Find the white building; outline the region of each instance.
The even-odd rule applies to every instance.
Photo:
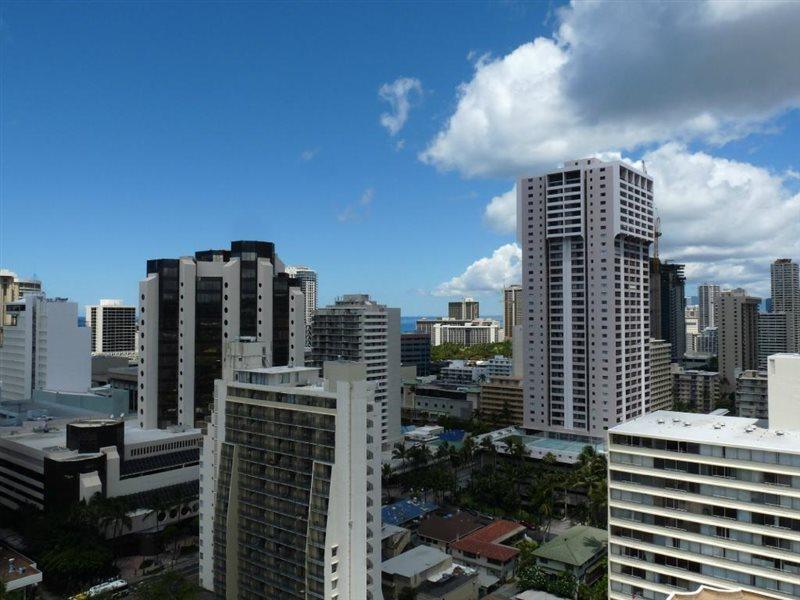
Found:
[[[720,286],[715,284],[706,283],[698,286],[699,310],[699,328],[701,332],[707,328],[717,326],[715,313],[717,304],[721,290]]]
[[[613,600],[664,600],[676,591],[692,591],[703,585],[718,588],[741,588],[788,600],[800,597],[800,426],[797,407],[800,384],[800,355],[785,356],[770,361],[770,411],[775,427],[766,430],[757,426],[757,419],[661,411],[647,414],[622,424],[609,431],[609,598]]]
[[[317,307],[317,300],[318,296],[317,285],[317,272],[305,266],[286,266],[286,273],[292,277],[300,281],[301,289],[303,293],[305,301],[306,338],[305,347],[311,347],[311,329],[313,322],[313,317]]]
[[[685,312],[686,340],[686,348],[687,352],[695,352],[699,351],[699,337],[700,333],[699,322],[699,309],[698,305],[687,305]]]
[[[4,342],[0,350],[0,398],[5,401],[30,399],[34,389],[69,392],[85,392],[89,389],[91,380],[90,335],[88,328],[78,326],[78,313],[77,304],[60,298],[48,299],[42,294],[28,294],[21,299],[5,305],[7,323],[4,327]]]
[[[422,329],[431,334],[431,346],[437,346],[447,343],[451,343],[466,346],[502,342],[504,338],[503,328],[498,321],[493,319],[459,320],[449,318],[426,321],[421,320],[417,322],[418,330]]]
[[[132,356],[136,354],[136,307],[125,305],[119,299],[101,299],[99,305],[87,305],[85,313],[86,326],[91,330],[91,355],[109,355]]]
[[[242,368],[233,365],[224,380],[217,380],[215,402],[204,445],[201,485],[200,583],[221,598],[342,599],[381,599],[381,496],[380,463],[374,383],[367,382],[366,365],[346,362],[325,362],[321,381],[317,369],[300,367],[250,368],[246,359]]]
[[[377,384],[375,396],[381,418],[380,429],[381,451],[389,454],[393,445],[400,437],[400,418],[402,403],[402,394],[400,338],[400,309],[387,307],[373,300],[367,294],[349,294],[337,299],[335,304],[318,309],[315,314],[311,361],[314,366],[321,368],[325,362],[340,359],[365,363],[367,367],[367,379]]]
[[[190,428],[205,421],[213,397],[213,381],[221,376],[223,347],[226,342],[246,338],[267,342],[268,365],[304,365],[305,325],[305,303],[299,284],[287,275],[272,243],[259,241],[233,241],[230,250],[210,250],[196,252],[194,257],[148,260],[147,277],[139,283],[139,423],[142,428],[166,427],[177,423]]]
[[[757,334],[758,369],[766,369],[768,357],[774,354],[790,352],[790,341],[791,313],[781,312],[770,312],[766,313],[759,313],[758,317]]]
[[[525,428],[560,435],[600,439],[608,428],[647,411],[650,400],[648,373],[650,328],[649,321],[649,248],[654,239],[653,181],[646,173],[621,162],[604,162],[594,158],[567,162],[561,169],[535,177],[518,179],[518,237],[521,244],[524,299],[524,360]]]

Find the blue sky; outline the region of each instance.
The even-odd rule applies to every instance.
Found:
[[[624,65],[630,52],[615,46],[614,35],[593,39],[584,21],[599,22],[591,9],[540,3],[249,3],[6,3],[0,12],[2,63],[0,265],[25,276],[38,275],[51,295],[68,296],[83,304],[108,296],[133,301],[148,258],[180,256],[245,238],[273,240],[283,260],[318,269],[322,304],[342,293],[364,291],[410,315],[442,313],[449,295],[470,293],[482,299],[485,313],[498,313],[501,287],[520,269],[506,200],[516,174],[548,168],[577,155],[614,152],[646,164],[664,179],[664,222],[682,235],[665,231],[665,250],[689,265],[691,283],[709,279],[763,293],[769,256],[797,255],[797,186],[800,83],[779,64],[754,61],[752,86],[767,90],[755,96],[703,71],[725,72],[727,58],[708,53],[688,83],[671,82],[667,107],[657,83],[647,80],[647,57],[672,74],[698,61],[658,41],[639,40],[641,63]],[[593,88],[588,47],[596,53],[641,74],[642,88],[653,91],[629,108],[634,117],[622,119],[614,108],[638,93]],[[728,37],[741,39],[742,15],[701,15],[714,35],[679,30],[681,21],[666,8],[659,25],[667,41],[673,24],[690,45],[710,36],[723,49]],[[795,27],[798,10],[789,9],[745,15],[764,60],[799,50],[759,42],[771,20]],[[409,112],[394,135],[381,122],[381,114],[398,115],[378,90],[404,77],[417,82],[408,89]],[[575,140],[556,132],[560,116],[542,90],[558,90],[577,119]],[[706,228],[686,227],[693,206],[680,182],[689,180],[703,189],[696,206]],[[774,219],[757,223],[747,240],[740,231],[764,203],[776,203]],[[499,214],[508,217],[501,225],[484,213],[493,197]],[[732,206],[744,213],[742,219],[726,222]],[[604,123],[626,130],[624,135],[608,134]]]

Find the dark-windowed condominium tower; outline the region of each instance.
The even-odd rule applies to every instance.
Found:
[[[647,411],[650,403],[649,364],[649,252],[654,236],[653,181],[646,173],[619,161],[605,162],[593,158],[567,162],[561,170],[518,180],[518,236],[521,242],[524,304],[523,327],[525,428],[559,436],[600,439],[608,428]]]
[[[191,427],[206,419],[213,396],[214,380],[221,376],[223,343],[243,338],[271,342],[271,355],[268,359],[271,365],[301,366],[304,360],[305,314],[303,295],[298,282],[287,275],[272,243],[259,241],[234,241],[229,250],[209,250],[196,252],[194,257],[148,260],[147,277],[140,282],[139,349],[139,423],[142,428],[161,428],[175,424]]]
[[[462,300],[448,302],[448,317],[452,319],[463,320],[474,320],[479,318],[479,302],[471,298],[465,298]]]
[[[787,341],[789,352],[800,352],[800,266],[790,259],[783,258],[775,260],[771,267],[771,287],[772,303],[771,312],[786,312]]]
[[[683,359],[686,349],[686,330],[685,311],[686,307],[684,265],[680,264],[663,262],[657,256],[650,259],[650,320],[651,336],[656,339],[665,340],[671,344],[671,362],[678,362]]]
[[[517,325],[521,324],[523,308],[522,293],[522,286],[518,285],[511,285],[503,289],[504,311],[504,335],[505,339],[512,339],[514,330]]]

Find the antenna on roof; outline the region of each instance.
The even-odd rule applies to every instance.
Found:
[[[642,160],[642,170],[646,175],[647,173],[646,164],[644,160]]]

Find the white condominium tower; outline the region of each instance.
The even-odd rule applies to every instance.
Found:
[[[213,398],[213,384],[221,373],[223,347],[226,342],[246,338],[267,342],[270,352],[269,365],[301,366],[304,362],[305,314],[304,299],[298,282],[287,275],[272,243],[259,241],[233,241],[230,250],[209,250],[196,252],[194,257],[148,260],[147,277],[140,282],[139,339],[139,423],[142,428],[161,428],[176,424],[191,427],[204,421]]]
[[[800,267],[790,259],[783,258],[775,261],[771,266],[771,284],[772,310],[776,312],[785,312],[787,316],[787,344],[790,352],[800,352]]]
[[[800,354],[770,356],[768,368],[770,428],[761,428],[757,419],[704,414],[657,411],[622,424],[609,431],[608,455],[609,459],[609,600],[665,600],[676,592],[690,592],[703,585],[719,589],[740,589],[765,593],[768,597],[788,600],[800,597],[800,413],[797,409],[797,391],[800,384]]]
[[[93,355],[136,355],[136,306],[124,305],[121,300],[101,299],[99,305],[87,305],[85,314],[86,326],[91,329],[91,351]]]
[[[649,248],[654,238],[653,181],[647,174],[621,162],[604,162],[597,159],[570,161],[560,170],[518,180],[518,236],[522,246],[524,359],[525,428],[556,434],[600,438],[608,428],[649,410]]]
[[[245,600],[381,600],[381,507],[380,456],[373,401],[374,384],[367,382],[365,365],[339,361],[325,363],[321,381],[317,369],[301,367],[258,367],[234,357],[239,365],[226,370],[226,379],[217,381],[214,407],[204,442],[201,485],[200,584],[218,597]],[[241,343],[238,347],[258,346],[258,343]],[[258,360],[258,348],[252,357]]]
[[[304,295],[305,301],[306,335],[305,347],[310,347],[311,343],[311,330],[314,314],[317,308],[317,272],[305,266],[286,266],[286,273],[300,282],[301,289]]]
[[[325,362],[340,359],[366,363],[368,381],[376,382],[375,400],[380,412],[380,430],[381,452],[388,453],[400,436],[401,388],[400,309],[387,307],[378,303],[365,294],[349,294],[337,299],[335,304],[316,310],[314,322],[311,359],[312,365],[321,368]]]
[[[700,332],[709,327],[715,327],[717,324],[715,318],[715,311],[721,289],[719,285],[706,283],[698,286],[699,310],[699,320],[698,324]]]

